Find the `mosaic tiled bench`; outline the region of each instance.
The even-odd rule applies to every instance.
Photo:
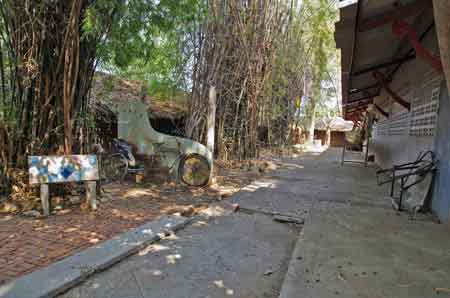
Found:
[[[86,198],[92,210],[97,209],[96,196],[96,184],[99,179],[98,163],[96,155],[66,155],[64,156],[29,156],[28,160],[29,164],[29,178],[30,184],[40,185],[40,194],[43,210],[43,215],[47,217],[50,213],[49,198],[49,184],[73,182],[85,182],[86,190]]]

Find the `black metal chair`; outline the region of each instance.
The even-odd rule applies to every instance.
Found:
[[[392,168],[377,170],[377,182],[379,186],[387,183],[391,183],[391,197],[394,197],[395,191],[395,186],[397,181],[400,181],[400,194],[398,206],[398,210],[401,211],[403,198],[405,192],[412,187],[424,181],[428,174],[433,173],[437,170],[437,162],[434,153],[431,151],[427,151],[419,154],[417,159],[413,162],[398,165],[394,165]],[[387,176],[388,178],[382,179]],[[417,179],[413,179],[414,176]]]

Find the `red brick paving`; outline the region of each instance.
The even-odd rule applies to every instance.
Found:
[[[167,213],[173,213],[174,207],[190,205],[204,205],[216,199],[220,195],[215,189],[189,189],[165,184],[161,186],[152,185],[142,186],[116,185],[107,189],[111,196],[109,201],[99,204],[99,210],[95,212],[82,211],[79,205],[63,206],[71,212],[59,215],[52,215],[45,219],[35,219],[18,216],[7,216],[0,214],[0,285],[20,276],[29,273],[110,238]],[[252,174],[239,172],[232,175],[226,174],[217,178],[221,186],[236,188],[248,184],[257,177]]]
[[[197,197],[195,191],[177,190],[172,186],[165,189],[150,187],[121,186],[110,191],[113,199],[101,204],[97,212],[82,211],[79,205],[65,207],[71,210],[66,214],[60,215],[56,214],[44,219],[36,219],[17,216],[0,215],[0,285],[20,276],[60,260],[77,252],[106,240],[113,236],[124,232],[166,213],[175,206],[181,206],[211,202],[216,198],[201,191]]]
[[[71,206],[72,211],[64,215],[53,215],[45,219],[34,219],[17,216],[10,216],[0,215],[0,285],[16,277],[30,272],[62,259],[67,256],[103,241],[113,236],[124,232],[156,217],[163,214],[163,208],[177,203],[172,200],[164,201],[147,196],[130,199],[135,202],[124,202],[125,198],[121,198],[119,193],[119,198],[115,197],[110,201],[100,205],[100,210],[96,212],[81,211],[79,206]]]

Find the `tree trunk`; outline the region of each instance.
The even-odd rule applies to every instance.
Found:
[[[315,124],[316,118],[316,105],[315,100],[311,98],[310,100],[311,108],[310,124],[309,128],[308,143],[312,145],[314,141]]]
[[[444,70],[446,77],[448,89],[450,94],[450,2],[447,0],[433,0],[434,11],[436,27],[439,42],[440,50],[440,54]]]
[[[85,142],[86,133],[80,130],[87,130],[82,121],[86,111],[87,95],[95,67],[95,55],[100,36],[83,38],[82,23],[85,11],[92,2],[84,0],[35,1],[16,0],[12,1],[2,1],[3,9],[0,17],[6,33],[4,37],[7,42],[2,42],[0,68],[0,96],[7,94],[8,105],[4,115],[11,124],[8,128],[10,132],[10,143],[15,145],[14,153],[10,158],[10,163],[26,166],[25,158],[27,154],[49,154],[62,153],[61,147],[67,155],[74,150],[79,151]],[[77,133],[81,138],[75,138]],[[7,64],[11,69],[6,69]]]
[[[314,141],[315,124],[316,118],[316,104],[314,96],[311,96],[312,92],[312,79],[309,75],[309,73],[305,71],[303,86],[304,88],[304,95],[309,99],[310,117],[310,121],[308,131],[308,136],[307,143],[311,144],[312,145]]]
[[[201,141],[197,136],[199,131],[204,131],[208,124],[204,120],[208,114],[207,90],[212,83],[216,86],[218,95],[217,110],[217,125],[216,130],[220,137],[216,139],[215,147],[219,158],[223,158],[228,152],[233,154],[235,158],[253,158],[257,154],[258,140],[257,129],[264,121],[275,117],[269,113],[263,112],[265,103],[264,90],[273,66],[275,54],[275,43],[281,28],[287,27],[286,11],[279,12],[279,1],[264,1],[260,0],[248,2],[239,0],[209,0],[208,4],[211,17],[205,26],[205,36],[202,41],[201,54],[196,61],[194,83],[186,128],[187,135]]]

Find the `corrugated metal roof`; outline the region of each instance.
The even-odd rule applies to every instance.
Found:
[[[432,0],[360,0],[356,3],[340,8],[340,20],[336,25],[336,31],[335,36],[337,47],[341,49],[342,82],[343,102],[344,106],[349,103],[369,98],[379,94],[381,88],[372,75],[373,68],[383,72],[388,76],[397,65],[415,57],[412,48],[407,40],[399,40],[392,32],[392,20],[399,17],[416,27],[418,32],[423,32],[433,20],[432,7]],[[391,66],[392,61],[399,61]]]

